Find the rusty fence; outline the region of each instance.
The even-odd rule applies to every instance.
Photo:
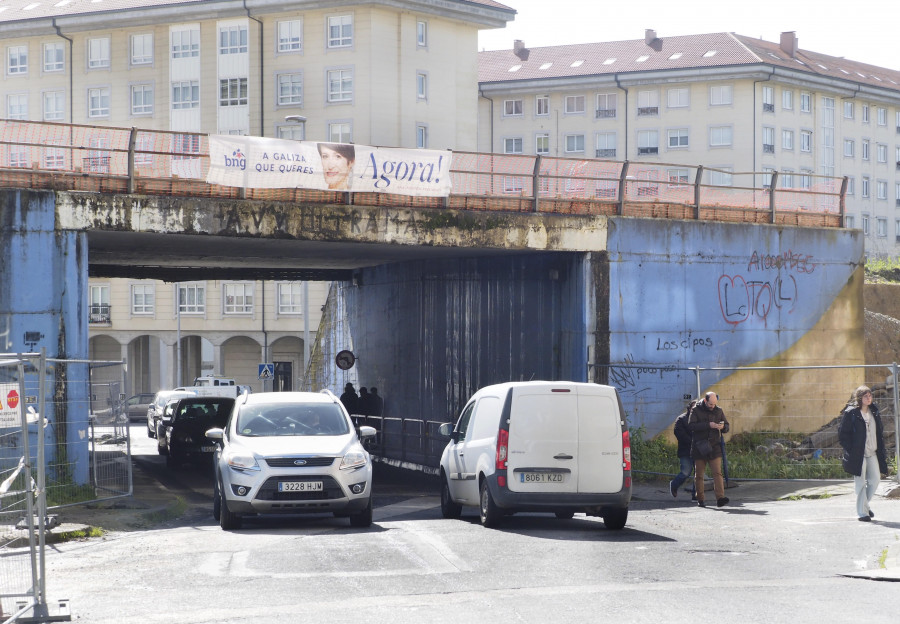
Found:
[[[208,134],[27,121],[0,119],[0,187],[249,199],[297,202],[347,203],[378,206],[649,217],[782,224],[821,227],[842,227],[846,180],[811,173],[739,172],[684,164],[463,152],[453,152],[451,173],[453,193],[447,198],[414,197],[380,193],[357,193],[295,189],[262,189],[227,187],[205,183],[210,161]]]
[[[104,382],[91,384],[92,368],[114,366],[119,363],[50,359],[42,354],[0,354],[0,620],[57,621],[69,619],[67,600],[48,601],[44,556],[48,533],[59,524],[53,511],[64,507],[132,495],[130,443],[127,422],[121,407],[121,395]]]

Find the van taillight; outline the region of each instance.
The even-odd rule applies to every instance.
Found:
[[[508,440],[509,434],[508,430],[499,429],[496,459],[496,470],[506,470],[507,466],[508,448]]]
[[[623,447],[623,466],[624,470],[629,471],[631,470],[631,454],[630,441],[629,430],[624,430],[622,439]]]

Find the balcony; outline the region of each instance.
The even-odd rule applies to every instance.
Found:
[[[774,144],[763,144],[763,153],[775,154],[775,148]]]
[[[96,304],[90,306],[89,319],[89,325],[111,325],[110,305],[106,304]]]
[[[774,114],[775,108],[775,107],[773,103],[763,103],[763,112],[773,112]]]
[[[596,118],[616,118],[616,109],[597,109],[595,113]]]
[[[896,164],[896,169],[899,170],[900,170],[900,161],[897,161]]]
[[[657,147],[638,147],[638,155],[655,155],[659,153],[659,149],[657,145]]]
[[[601,149],[599,148],[595,150],[595,158],[616,158],[616,148],[610,149]]]
[[[652,106],[650,107],[639,107],[637,110],[637,116],[654,116],[658,115],[659,110],[658,106]]]

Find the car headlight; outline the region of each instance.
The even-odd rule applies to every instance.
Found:
[[[347,470],[360,468],[364,466],[368,463],[367,453],[360,450],[353,450],[344,455],[341,462],[340,467],[341,470]]]
[[[233,469],[241,472],[254,471],[259,471],[260,467],[254,456],[245,454],[232,454],[228,456],[227,461],[228,466]]]

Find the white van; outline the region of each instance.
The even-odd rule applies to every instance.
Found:
[[[495,526],[504,515],[522,511],[555,513],[558,518],[570,518],[576,513],[602,517],[607,528],[620,529],[625,526],[631,495],[631,461],[629,435],[621,402],[615,388],[592,383],[532,381],[505,383],[482,388],[468,401],[455,425],[448,423],[441,425],[440,433],[451,438],[440,459],[441,511],[445,518],[458,518],[463,506],[479,506],[482,525]]]
[[[236,384],[235,380],[231,378],[216,376],[201,376],[194,379],[193,386],[235,386]]]

